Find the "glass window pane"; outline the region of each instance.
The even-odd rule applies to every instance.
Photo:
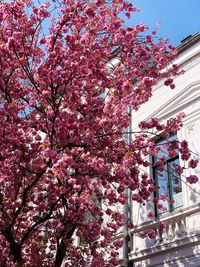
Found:
[[[168,198],[169,193],[168,190],[168,174],[166,169],[167,167],[167,165],[165,165],[165,170],[162,172],[156,170],[157,176],[157,186],[159,187],[158,192],[158,197],[160,198],[161,195],[166,196]],[[163,205],[163,206],[166,210],[167,212],[170,209],[169,204],[169,202],[165,200],[160,199],[159,202],[159,203]],[[160,213],[164,211],[158,211]]]
[[[176,167],[179,166],[179,159],[177,158],[173,160],[172,160],[168,163],[169,175],[170,175],[171,187],[171,192],[173,204],[173,208],[176,208],[182,205],[182,187],[180,174],[179,176],[176,171]]]

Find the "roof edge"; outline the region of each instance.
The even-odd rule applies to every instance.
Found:
[[[179,44],[176,48],[178,52],[178,54],[182,53],[185,50],[191,46],[195,43],[199,41],[200,39],[200,32],[195,33],[197,34],[191,35],[190,35],[182,40],[181,43],[182,44]]]

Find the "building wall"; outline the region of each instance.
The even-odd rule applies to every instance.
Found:
[[[188,186],[186,183],[186,177],[191,174],[191,171],[185,170],[182,176],[182,190],[183,206],[180,208],[165,214],[158,220],[149,220],[146,215],[146,211],[155,208],[148,205],[144,206],[134,202],[130,206],[130,214],[131,218],[137,227],[130,232],[129,251],[129,266],[141,267],[146,266],[200,266],[200,181],[196,184]],[[199,159],[200,155],[200,40],[193,43],[180,53],[175,63],[179,64],[181,68],[185,70],[185,73],[175,79],[176,89],[172,90],[163,85],[163,81],[160,81],[158,85],[154,88],[153,97],[139,111],[134,113],[132,123],[133,131],[137,131],[138,122],[153,117],[157,117],[164,121],[174,116],[180,112],[184,112],[186,115],[182,129],[178,133],[179,140],[187,140],[194,158]],[[161,231],[156,240],[146,239],[141,239],[138,235],[143,231],[153,228],[159,229],[160,222],[164,223],[166,227]],[[200,164],[197,169],[192,172],[200,177]]]

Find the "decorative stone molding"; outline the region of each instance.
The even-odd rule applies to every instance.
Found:
[[[192,215],[196,215],[196,214],[200,213],[200,203],[197,204],[183,209],[179,209],[179,211],[175,211],[170,213],[163,216],[159,219],[149,221],[139,225],[135,229],[130,231],[129,234],[134,240],[134,236],[151,229],[157,229],[158,235],[153,246],[147,246],[135,248],[130,252],[130,258],[134,259],[138,257],[138,253],[142,256],[154,253],[158,253],[161,248],[166,249],[164,250],[170,249],[173,244],[176,247],[181,246],[186,239],[190,238],[190,236],[197,234],[188,230],[187,223],[187,218]],[[161,223],[165,225],[163,230],[159,228]]]
[[[195,123],[190,123],[186,126],[187,132],[187,134],[190,134],[193,130],[194,132],[194,129]]]
[[[173,96],[173,98],[168,101],[148,117],[147,116],[147,120],[152,117],[157,117],[162,120],[164,120],[183,110],[187,107],[189,106],[191,107],[193,111],[199,108],[200,106],[200,80],[194,82],[180,91],[177,95]]]

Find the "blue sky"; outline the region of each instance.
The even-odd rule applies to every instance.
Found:
[[[137,7],[141,9],[140,13],[134,15],[129,21],[130,25],[133,23],[140,22],[144,23],[152,29],[154,29],[157,22],[162,22],[158,34],[159,36],[169,38],[172,44],[177,45],[181,42],[180,41],[189,35],[200,31],[200,0],[131,0],[132,3]]]
[[[200,0],[129,0],[137,7],[141,9],[141,12],[137,13],[134,13],[133,17],[127,22],[126,20],[125,24],[129,23],[131,26],[137,23],[144,23],[151,28],[150,29],[154,30],[157,22],[160,22],[161,24],[158,34],[158,36],[164,37],[170,39],[172,44],[176,45],[180,44],[180,41],[189,35],[194,34],[200,30]],[[35,3],[41,2],[42,4],[48,0],[34,0]]]

